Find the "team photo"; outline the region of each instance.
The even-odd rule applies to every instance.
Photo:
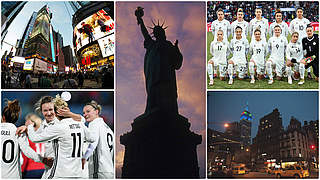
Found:
[[[318,73],[319,40],[318,36],[319,28],[319,2],[286,2],[278,1],[276,2],[207,2],[207,84],[208,89],[227,89],[231,88],[242,89],[254,88],[273,89],[290,89],[292,88],[317,89],[319,85],[318,80]]]

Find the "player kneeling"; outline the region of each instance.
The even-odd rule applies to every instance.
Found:
[[[265,59],[267,52],[267,46],[266,42],[261,39],[261,33],[260,29],[256,29],[254,32],[255,41],[253,41],[251,42],[249,52],[252,54],[251,59],[249,63],[249,70],[251,78],[250,84],[251,83],[255,83],[255,76],[254,78],[255,72],[255,66],[256,68],[256,72],[258,76],[259,81],[260,80],[264,78],[265,64]]]
[[[242,37],[242,29],[239,25],[235,30],[236,30],[236,38],[232,39],[230,45],[230,50],[233,54],[233,56],[228,62],[228,72],[229,78],[230,78],[228,83],[229,85],[233,84],[233,77],[234,65],[237,72],[238,70],[238,76],[241,81],[243,79],[246,72],[246,65],[247,61],[246,59],[246,55],[249,49],[249,45],[248,40],[244,37]]]
[[[293,34],[292,32],[292,37],[291,41],[288,45],[286,49],[286,55],[287,59],[286,66],[286,72],[288,76],[288,83],[291,84],[292,84],[292,76],[293,72],[292,71],[292,67],[294,67],[294,77],[296,80],[299,76],[299,74],[301,79],[303,79],[305,78],[300,75],[304,75],[304,73],[299,73],[299,68],[301,60],[303,59],[303,55],[302,44],[299,40],[298,42],[299,37],[299,33],[298,32],[294,32]]]
[[[273,68],[275,67],[276,74],[277,76],[277,80],[281,80],[283,72],[284,66],[285,68],[284,60],[284,56],[286,48],[288,44],[286,37],[282,36],[281,35],[281,29],[279,25],[276,25],[274,28],[275,36],[271,37],[268,42],[268,47],[270,52],[270,56],[266,63],[266,70],[268,75],[270,79],[269,78],[268,84],[273,84]]]
[[[210,51],[213,57],[209,60],[208,65],[208,72],[210,80],[209,85],[213,85],[214,82],[213,77],[213,67],[218,66],[220,75],[219,73],[220,80],[224,80],[226,75],[227,65],[227,58],[226,60],[228,49],[228,42],[223,40],[223,31],[221,30],[220,29],[217,33],[217,41],[213,41],[211,44],[210,49]]]

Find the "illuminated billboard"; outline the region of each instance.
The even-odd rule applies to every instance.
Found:
[[[23,68],[23,70],[33,70],[33,67],[34,59],[27,59],[29,60],[25,60]]]
[[[105,10],[99,10],[99,11],[95,13],[81,21],[75,26],[74,31],[73,37],[74,45],[77,51],[84,46],[92,42],[100,39],[101,38],[111,34],[114,33],[114,23],[113,19],[109,16]]]
[[[98,40],[99,45],[101,50],[102,55],[104,58],[109,56],[114,55],[115,47],[115,35],[113,34],[108,36],[107,36]]]
[[[41,11],[41,13],[39,13],[35,21],[33,29],[30,38],[34,37],[39,34],[42,34],[47,41],[48,43],[49,41],[49,19],[48,15],[46,11]]]
[[[79,55],[81,60],[80,61],[81,65],[90,65],[94,62],[98,61],[98,60],[102,59],[102,56],[100,48],[98,44],[99,43],[94,43],[94,44],[81,50],[80,55]]]

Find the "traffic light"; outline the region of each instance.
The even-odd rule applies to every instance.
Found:
[[[311,145],[310,147],[313,151],[315,149],[315,145]]]

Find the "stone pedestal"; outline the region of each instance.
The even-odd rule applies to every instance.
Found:
[[[120,143],[125,146],[124,163],[122,169],[122,178],[199,178],[199,171],[196,148],[199,143],[200,145],[202,140],[201,136],[190,131],[190,124],[186,118],[178,114],[172,114],[159,110],[157,110],[150,113],[142,115],[136,118],[132,124],[132,131],[125,134],[120,137]]]

